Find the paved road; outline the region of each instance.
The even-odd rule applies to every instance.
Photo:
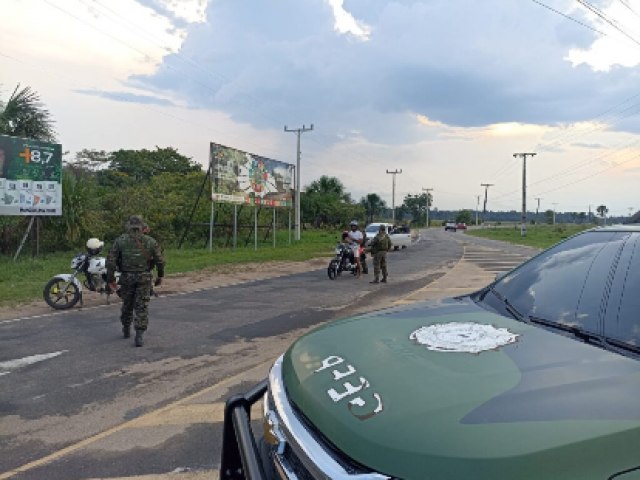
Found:
[[[422,232],[419,241],[410,248],[390,253],[390,285],[370,285],[366,276],[359,280],[348,277],[330,281],[324,269],[267,280],[157,299],[152,302],[150,331],[144,348],[133,348],[131,342],[120,338],[117,306],[82,311],[78,309],[61,315],[0,322],[0,452],[0,479],[75,479],[131,477],[135,475],[152,475],[137,478],[165,478],[166,472],[182,472],[180,479],[213,478],[218,465],[223,401],[231,393],[245,389],[265,376],[270,363],[296,338],[313,326],[339,317],[389,305],[462,293],[479,287],[500,270],[507,270],[532,254],[532,250],[477,239],[461,234],[432,229]]]

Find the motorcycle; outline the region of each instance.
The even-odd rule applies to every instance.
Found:
[[[344,272],[349,272],[354,276],[358,274],[358,267],[355,261],[352,250],[349,245],[342,243],[337,243],[335,250],[336,257],[331,260],[328,267],[327,272],[330,279],[334,280]],[[367,273],[366,258],[364,251],[360,253],[361,264],[363,269],[363,273]]]
[[[44,288],[43,293],[44,300],[49,306],[57,310],[63,310],[72,308],[80,301],[81,306],[83,287],[90,291],[106,294],[108,304],[111,294],[116,292],[111,291],[107,281],[106,258],[98,255],[104,243],[96,239],[90,239],[87,243],[87,253],[78,253],[71,261],[72,274],[58,274],[48,281]],[[84,273],[84,281],[82,282],[77,278]],[[119,272],[115,272],[116,282],[119,278]]]

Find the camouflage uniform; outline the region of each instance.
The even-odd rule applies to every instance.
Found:
[[[390,238],[385,231],[384,226],[383,226],[375,237],[371,240],[371,252],[374,258],[374,280],[370,283],[379,283],[379,278],[381,271],[383,277],[381,281],[386,283],[388,274],[386,257],[387,253],[392,247],[392,243]]]
[[[136,332],[136,346],[142,346],[142,334],[148,327],[148,307],[152,286],[152,268],[157,268],[158,278],[163,278],[165,262],[162,251],[156,240],[149,236],[142,233],[146,225],[140,216],[130,216],[125,226],[126,233],[116,239],[107,258],[107,278],[110,283],[114,280],[115,269],[121,272],[119,293],[122,299],[121,318],[123,329],[124,337],[128,339],[131,325],[133,322]]]

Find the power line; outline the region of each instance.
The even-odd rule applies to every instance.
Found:
[[[543,7],[548,9],[553,12],[564,17],[569,20],[581,25],[604,36],[607,36],[607,34],[595,28],[576,19],[557,10],[537,0],[531,0],[535,3]]]

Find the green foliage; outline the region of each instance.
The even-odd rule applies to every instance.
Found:
[[[301,196],[301,214],[303,223],[310,223],[317,228],[328,226],[336,228],[347,225],[352,219],[365,220],[365,210],[361,203],[357,205],[353,203],[340,180],[334,177],[323,176],[318,180],[312,182]]]
[[[477,229],[468,229],[466,234],[480,237],[487,238],[544,249],[549,247],[581,231],[591,227],[593,225],[585,225],[566,224],[559,226],[537,225],[528,229],[526,237],[522,237],[519,228],[508,228],[508,226],[500,227]]]
[[[423,194],[414,195],[410,194],[405,197],[402,204],[399,208],[399,216],[403,218],[405,214],[410,214],[414,222],[422,225],[426,224],[427,204],[431,206],[433,199],[431,193],[421,193]]]
[[[41,101],[39,95],[29,87],[20,88],[18,84],[12,94],[6,102],[0,102],[0,134],[29,138],[55,143],[55,132],[53,126],[53,121],[49,112]]]
[[[145,149],[139,150],[119,150],[109,155],[109,169],[98,172],[101,185],[118,186],[130,185],[136,182],[148,182],[153,177],[162,173],[177,174],[184,174],[201,171],[201,167],[195,163],[189,158],[180,154],[173,147],[162,148],[156,147],[155,151]]]
[[[374,218],[381,215],[387,207],[385,201],[380,198],[380,196],[374,193],[368,194],[360,200],[360,206],[364,209],[368,223],[374,222]]]
[[[601,218],[604,219],[609,210],[605,205],[601,205],[597,207],[596,210]]]
[[[472,223],[473,219],[473,213],[469,210],[462,210],[457,214],[455,219],[456,223],[465,223],[469,225]]]

